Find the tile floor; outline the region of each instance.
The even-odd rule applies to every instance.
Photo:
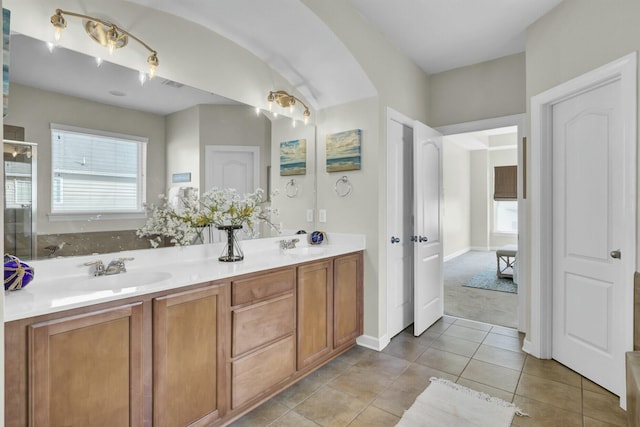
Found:
[[[419,337],[413,337],[410,328],[392,339],[391,343],[380,353],[359,346],[342,355],[233,423],[232,427],[255,426],[394,426],[420,393],[427,387],[431,376],[445,378],[514,403],[528,413],[531,417],[515,417],[512,426],[560,426],[565,427],[626,426],[625,412],[619,408],[617,397],[555,361],[539,360],[520,351],[522,336],[512,329],[445,316]]]

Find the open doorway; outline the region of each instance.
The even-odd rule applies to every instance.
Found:
[[[443,138],[444,206],[443,218],[444,258],[444,313],[451,316],[519,329],[518,292],[522,292],[518,285],[518,220],[519,214],[517,177],[521,175],[518,171],[519,154],[517,125],[487,128],[461,133],[450,133]]]

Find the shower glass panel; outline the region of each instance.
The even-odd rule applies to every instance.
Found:
[[[22,259],[35,259],[36,237],[36,219],[37,145],[32,143],[4,140],[4,244],[4,252]]]

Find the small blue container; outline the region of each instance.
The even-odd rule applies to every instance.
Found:
[[[325,232],[321,231],[313,231],[309,236],[309,243],[312,245],[317,245],[321,244],[324,240],[328,240]]]

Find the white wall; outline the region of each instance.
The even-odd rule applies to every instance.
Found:
[[[380,285],[381,275],[377,240],[379,236],[378,224],[383,213],[378,206],[378,165],[381,157],[377,116],[378,104],[376,99],[370,99],[355,102],[342,106],[320,111],[319,124],[317,128],[317,208],[327,210],[327,222],[318,224],[319,230],[347,233],[361,233],[365,235],[367,248],[364,258],[364,324],[365,334],[378,337],[380,319],[379,314],[386,311],[386,288]],[[357,171],[330,173],[326,172],[326,135],[351,129],[362,129],[361,161],[362,169]],[[335,183],[342,175],[347,175],[352,186],[352,193],[345,197],[339,197],[334,190]],[[385,323],[381,333],[387,332]]]
[[[305,126],[300,121],[294,129],[289,118],[273,120],[271,127],[271,137],[272,143],[271,160],[272,188],[280,193],[272,199],[272,207],[279,209],[279,214],[273,221],[281,223],[283,230],[293,231],[304,230],[310,233],[315,230],[313,222],[306,222],[306,210],[315,208],[316,193],[315,189],[316,161],[316,131],[315,126],[309,125]],[[306,175],[286,176],[280,176],[280,143],[300,139],[306,139],[307,155]],[[286,185],[291,179],[294,179],[298,190],[294,197],[288,197]],[[293,186],[287,190],[294,194]],[[314,211],[314,220],[317,219],[317,212]]]
[[[200,177],[199,144],[200,139],[199,124],[199,110],[197,106],[192,107],[166,116],[165,124],[166,128],[166,139],[167,177],[166,186],[169,188],[174,185],[199,188],[200,184],[199,175]],[[191,173],[191,181],[187,183],[174,184],[171,182],[173,173]]]
[[[148,163],[147,178],[147,195],[150,200],[160,193],[164,192],[165,184],[165,128],[163,116],[112,106],[69,96],[54,93],[12,83],[9,98],[9,114],[4,119],[4,123],[25,128],[25,140],[38,144],[38,213],[37,218],[38,234],[120,230],[136,229],[143,224],[144,220],[61,221],[50,222],[47,215],[51,210],[51,137],[50,124],[55,123],[138,136],[149,137],[147,152]]]
[[[470,151],[456,144],[446,137],[443,137],[443,173],[444,195],[443,228],[443,251],[444,259],[468,250],[471,246],[471,158]]]
[[[200,169],[204,172],[200,174],[200,187],[204,189],[205,183],[205,159],[204,150],[206,145],[222,145],[255,146],[260,148],[259,186],[265,190],[267,182],[267,166],[271,164],[271,122],[262,114],[257,116],[254,108],[242,105],[199,105],[200,158]]]
[[[486,62],[431,75],[429,85],[429,111],[430,115],[428,125],[433,126],[440,126],[467,122],[490,118],[506,116],[525,112],[525,54],[521,53]]]

